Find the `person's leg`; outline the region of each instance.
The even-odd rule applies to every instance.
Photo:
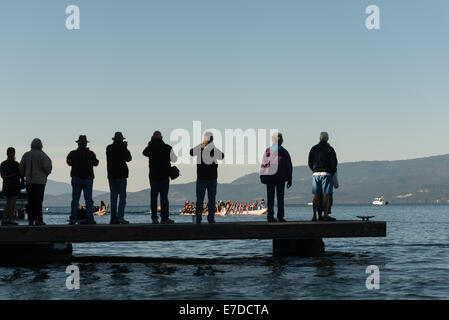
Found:
[[[267,192],[267,217],[268,221],[273,220],[274,218],[274,205],[275,189],[275,185],[272,183],[268,183],[266,184]]]
[[[35,217],[34,218],[35,206],[35,196],[34,191],[33,184],[27,184],[26,189],[28,196],[28,220],[30,223],[30,224],[34,223]]]
[[[318,213],[318,219],[320,220],[322,219],[323,207],[323,195],[320,195],[319,198],[319,204],[317,209]]]
[[[10,214],[10,210],[11,204],[10,205],[11,197],[9,196],[6,197],[6,202],[3,213],[2,220],[5,222],[9,220],[10,218],[9,219]]]
[[[169,219],[169,202],[168,198],[169,186],[169,177],[165,179],[160,181],[160,189],[161,209],[161,221],[165,221]]]
[[[327,217],[328,216],[329,200],[329,195],[325,194],[324,193],[322,199],[322,204],[324,215],[324,217]]]
[[[152,218],[153,221],[157,221],[158,220],[157,209],[157,203],[160,186],[159,188],[159,182],[158,180],[150,179],[151,197],[150,203]]]
[[[205,195],[206,189],[206,183],[202,180],[197,179],[196,184],[196,215],[197,223],[202,221],[203,203]]]
[[[329,197],[329,205],[328,214],[331,214],[331,210],[333,203],[333,194],[330,194]]]
[[[276,185],[277,197],[277,204],[278,210],[277,215],[278,221],[280,221],[284,219],[285,212],[284,211],[284,202],[285,186],[285,182],[283,182]]]
[[[118,218],[117,209],[117,200],[119,191],[118,190],[118,180],[116,179],[109,179],[110,195],[111,218],[111,222],[115,222]]]
[[[93,201],[92,197],[93,189],[93,178],[89,178],[87,179],[83,179],[83,192],[86,205],[86,215],[88,220],[90,221],[94,221],[93,210]]]
[[[3,211],[2,218],[2,222],[4,222],[8,221],[9,217],[10,198],[11,197],[6,197],[6,203]]]
[[[15,202],[17,197],[13,196],[7,196],[6,199],[6,203],[4,208],[3,217],[3,221],[8,221],[14,219]]]
[[[313,176],[312,191],[314,195],[313,200],[313,216],[312,221],[317,221],[317,211],[319,207],[320,203],[320,197],[322,194],[322,185],[321,176]]]
[[[35,213],[35,221],[43,222],[43,211],[42,209],[44,197],[45,187],[45,185],[35,185],[36,190],[35,192],[36,196],[36,200],[35,205],[36,206]]]
[[[15,218],[16,202],[18,197],[16,196],[10,196],[12,197],[8,197],[9,207],[9,212],[8,219],[13,220]]]
[[[117,214],[119,219],[124,219],[125,209],[126,205],[127,189],[127,179],[120,179],[118,185],[118,191],[120,198],[118,209],[118,214]]]
[[[323,203],[324,219],[328,220],[331,219],[328,215],[329,215],[329,197],[333,192],[333,184],[332,177],[329,173],[329,175],[323,176]],[[332,220],[334,220],[333,217]]]
[[[214,222],[216,204],[215,206],[216,201],[217,185],[217,180],[212,180],[207,183],[208,203],[208,221],[210,222]]]
[[[72,194],[71,209],[71,213],[70,220],[77,220],[78,215],[79,199],[80,201],[81,191],[82,189],[80,183],[79,178],[73,177],[71,181],[72,187]]]

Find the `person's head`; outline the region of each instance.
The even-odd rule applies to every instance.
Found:
[[[114,137],[111,139],[114,141],[122,142],[126,139],[123,135],[122,132],[115,132]]]
[[[43,146],[43,145],[40,139],[36,138],[31,142],[31,149],[40,150],[42,150]]]
[[[277,145],[281,146],[283,142],[283,135],[279,132],[275,132],[272,136],[272,141],[273,145]]]
[[[213,140],[213,136],[212,132],[208,131],[206,132],[205,132],[204,136],[203,143],[208,144],[206,143],[211,143]]]
[[[79,147],[86,147],[89,142],[86,135],[80,135],[77,141],[75,142],[77,143]]]
[[[7,150],[7,158],[11,160],[14,160],[15,159],[15,155],[16,151],[15,150],[13,147],[9,147]]]
[[[321,132],[320,135],[320,142],[325,142],[327,143],[329,139],[329,136],[327,132]]]
[[[157,130],[157,131],[154,132],[152,138],[153,139],[158,140],[162,140],[162,136],[161,132]]]

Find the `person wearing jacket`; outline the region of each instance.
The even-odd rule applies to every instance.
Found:
[[[287,188],[290,188],[292,184],[292,178],[293,168],[290,155],[286,149],[282,147],[283,141],[283,137],[281,133],[275,132],[272,137],[273,145],[265,150],[260,171],[260,178],[262,183],[266,184],[267,192],[267,206],[268,210],[267,217],[268,222],[285,222],[284,215],[285,215],[284,202],[285,185],[287,182]],[[274,217],[274,204],[275,192],[277,196],[277,221]]]
[[[42,214],[42,205],[44,198],[45,187],[47,182],[47,178],[50,174],[52,170],[52,160],[42,151],[43,147],[41,140],[37,138],[31,142],[31,150],[27,152],[23,155],[19,166],[20,174],[25,177],[26,185],[26,189],[28,196],[28,218],[30,226],[37,225],[35,226],[45,225]]]
[[[93,167],[98,166],[99,161],[96,157],[95,153],[87,148],[87,143],[89,143],[85,135],[80,135],[76,143],[78,143],[78,149],[71,151],[67,157],[67,164],[72,167],[71,170],[72,197],[71,208],[71,215],[69,220],[69,224],[74,225],[77,221],[79,202],[81,194],[81,190],[83,192],[86,206],[86,219],[80,222],[82,224],[94,224],[96,223],[93,216],[93,201],[92,197],[94,176],[94,172]]]
[[[207,218],[209,223],[215,223],[216,194],[217,190],[218,165],[217,161],[224,159],[224,154],[213,144],[213,136],[211,132],[206,132],[202,143],[190,150],[190,155],[197,158],[197,170],[196,193],[196,223],[201,223],[202,219],[202,215],[203,203],[206,191],[207,189],[208,197],[208,216]]]
[[[313,202],[313,216],[312,221],[317,221],[317,210],[320,205],[320,198],[322,195],[322,208],[325,216],[319,216],[319,220],[328,221],[335,221],[336,219],[329,216],[329,206],[330,202],[329,199],[333,192],[333,176],[336,172],[338,163],[335,151],[328,142],[329,136],[327,132],[320,132],[320,142],[310,150],[308,162],[309,168],[313,171],[312,190],[314,195]]]
[[[160,131],[155,131],[148,145],[143,151],[143,155],[149,158],[149,176],[151,192],[151,211],[153,224],[158,224],[157,207],[158,196],[160,193],[161,213],[161,224],[171,224],[175,222],[169,218],[169,204],[168,197],[171,162],[176,162],[177,158],[172,149],[172,147],[164,142]]]
[[[0,166],[0,174],[3,180],[3,185],[2,192],[6,199],[6,203],[3,214],[2,225],[18,225],[18,223],[13,220],[15,216],[15,210],[17,197],[20,195],[22,178],[19,168],[19,163],[15,159],[15,149],[11,147],[7,149],[7,160],[3,161]]]
[[[107,164],[107,170],[110,190],[111,212],[111,217],[110,224],[128,224],[129,222],[124,219],[124,215],[126,203],[126,198],[127,194],[126,190],[127,186],[127,180],[129,173],[127,162],[131,162],[132,158],[131,154],[127,147],[128,143],[124,139],[122,132],[116,132],[112,140],[115,141],[106,148]],[[117,211],[117,202],[119,196],[120,198],[119,205]]]

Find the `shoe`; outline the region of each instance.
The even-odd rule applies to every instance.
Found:
[[[319,220],[314,216],[313,215],[312,222],[315,222]],[[320,217],[320,219],[321,219],[321,218]]]
[[[159,223],[158,219],[152,219],[152,224],[159,224]]]
[[[34,224],[36,226],[42,226],[47,225],[42,221],[36,220]]]
[[[69,225],[76,225],[77,221],[76,219],[69,219]]]
[[[128,221],[123,218],[120,218],[117,220],[118,224],[129,224],[129,221]]]
[[[278,218],[278,222],[285,222],[287,221],[283,218]]]
[[[29,226],[34,226],[34,221],[29,221]]]
[[[274,217],[270,216],[268,216],[267,219],[268,222],[277,222],[277,221]]]
[[[120,224],[117,219],[113,219],[115,220],[110,220],[110,224],[112,225],[116,224]]]
[[[324,216],[322,219],[324,220],[322,221],[336,221],[336,219],[332,217],[328,216]]]
[[[212,224],[216,223],[215,219],[208,219],[208,221],[211,225]]]
[[[168,218],[166,219],[161,220],[161,224],[174,224],[174,220],[172,220]]]

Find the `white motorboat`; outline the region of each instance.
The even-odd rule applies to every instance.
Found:
[[[383,197],[379,197],[375,198],[373,202],[371,203],[374,205],[380,206],[387,205],[388,205],[388,201],[385,201],[384,197],[382,196]]]

